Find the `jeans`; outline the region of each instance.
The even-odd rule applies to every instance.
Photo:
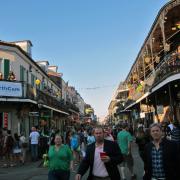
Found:
[[[31,156],[33,161],[36,161],[38,157],[38,144],[31,144]]]
[[[60,170],[50,170],[48,174],[48,180],[69,180],[70,178],[70,171]]]

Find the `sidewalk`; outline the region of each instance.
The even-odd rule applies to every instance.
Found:
[[[26,160],[24,164],[23,164],[20,162],[16,163],[16,166],[14,162],[10,163],[6,163],[8,162],[3,159],[0,159],[0,169],[7,169],[12,168],[10,169],[15,169],[25,166],[30,166],[32,165],[38,167],[41,165],[42,161],[42,159],[37,160],[39,161],[33,162],[31,160],[31,155],[29,151],[27,151]],[[3,165],[7,164],[8,166],[6,167]],[[11,163],[13,166],[10,166]]]

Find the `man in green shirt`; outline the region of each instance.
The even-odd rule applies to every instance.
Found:
[[[120,168],[121,170],[122,179],[124,180],[126,179],[125,176],[125,166],[127,165],[128,168],[131,173],[131,178],[132,180],[136,179],[136,175],[133,172],[133,159],[131,153],[131,145],[133,138],[129,132],[128,131],[128,125],[127,123],[123,123],[122,126],[122,130],[118,133],[117,137],[117,141],[122,153],[124,158],[124,162],[122,163],[122,167]]]

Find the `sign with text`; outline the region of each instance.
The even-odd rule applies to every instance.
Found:
[[[4,81],[0,81],[0,96],[4,96],[17,97],[22,97],[22,84],[20,83],[12,82]]]
[[[4,112],[4,128],[8,128],[8,113],[6,112]]]
[[[35,117],[39,117],[39,112],[29,112],[29,116]]]

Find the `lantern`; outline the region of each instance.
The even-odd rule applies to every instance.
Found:
[[[152,63],[150,66],[150,70],[153,70],[154,69],[154,65]]]
[[[160,57],[158,56],[155,57],[155,62],[158,63],[160,62]]]
[[[41,81],[38,79],[36,79],[35,82],[36,85],[39,85]]]
[[[147,56],[143,59],[146,61],[144,62],[148,64],[150,61],[151,60],[149,56]]]
[[[138,76],[136,72],[133,76],[133,80],[137,80],[138,78]]]
[[[164,51],[168,52],[170,49],[170,44],[166,43],[164,49]]]

